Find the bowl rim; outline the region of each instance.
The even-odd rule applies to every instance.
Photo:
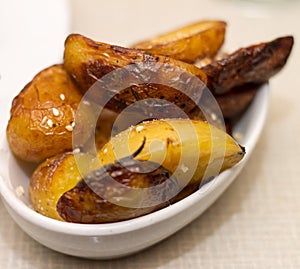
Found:
[[[269,84],[265,83],[260,88],[255,97],[254,101],[261,97],[263,103],[261,106],[260,111],[261,115],[257,118],[256,127],[250,134],[246,146],[247,153],[243,159],[236,165],[232,168],[223,172],[212,181],[206,184],[199,190],[185,198],[167,207],[140,217],[128,220],[118,222],[99,224],[82,224],[65,222],[49,218],[38,213],[21,201],[11,186],[9,186],[9,180],[8,176],[0,176],[0,195],[4,202],[5,206],[9,206],[12,210],[26,221],[54,232],[72,235],[90,236],[113,235],[135,231],[163,221],[176,215],[193,205],[200,202],[224,181],[230,174],[240,170],[247,163],[263,128],[267,113],[269,101]],[[9,149],[5,135],[2,137],[0,147],[0,153],[5,155],[5,160],[8,160],[12,155]],[[203,191],[203,187],[207,189],[207,191]]]
[[[214,187],[208,189],[205,193],[197,191],[180,201],[169,206],[143,216],[132,219],[117,222],[98,224],[85,224],[65,222],[48,217],[41,214],[32,209],[19,199],[13,190],[8,185],[2,176],[0,176],[0,193],[7,204],[10,207],[20,216],[27,221],[38,226],[45,227],[49,230],[65,234],[94,236],[95,235],[108,235],[125,233],[144,228],[149,225],[158,223],[179,213],[195,203],[199,202],[223,181],[227,179],[227,174],[231,172],[231,169],[223,172],[215,179]],[[242,161],[234,167],[236,168],[241,166],[244,161]],[[210,182],[206,184],[209,186]]]

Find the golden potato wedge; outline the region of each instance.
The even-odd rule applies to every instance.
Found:
[[[183,182],[179,175],[193,179],[188,182],[189,192],[185,191],[181,197],[185,197],[190,191],[195,190],[194,186],[199,185],[204,175],[209,177],[215,175],[224,170],[233,166],[243,158],[245,151],[230,136],[205,122],[172,119],[174,120],[158,120],[145,122],[124,131],[110,140],[101,150],[98,157],[100,161],[114,178],[125,186],[131,186],[142,188],[156,185],[159,182],[164,182],[170,175],[168,171],[173,174],[175,181],[171,181],[168,189],[178,192],[182,186]],[[80,172],[76,164],[73,153],[65,153],[55,158],[49,159],[38,167],[31,178],[30,187],[30,196],[34,209],[38,212],[52,218],[69,221],[89,223],[98,223],[118,221],[128,219],[146,214],[163,207],[169,203],[156,204],[151,208],[143,208],[129,209],[111,202],[114,198],[118,201],[123,198],[114,191],[114,186],[109,182],[98,188],[99,178],[103,173],[104,166],[99,170],[99,164],[94,159],[90,160],[86,155],[80,156]],[[91,184],[96,184],[96,190],[101,189],[109,196],[110,201],[96,195],[87,188],[86,184],[81,181],[81,174],[86,175]],[[148,168],[156,164],[158,170],[152,169],[153,173],[145,173],[139,174],[137,167],[141,168],[141,163],[134,160],[141,160]],[[161,188],[161,192],[148,193],[148,197],[154,200],[164,192]],[[192,163],[182,161],[193,161],[198,152],[199,154],[193,167]],[[135,159],[128,160],[128,151],[130,151]],[[197,136],[191,136],[190,129],[191,125]],[[183,134],[179,139],[177,132],[179,127]],[[113,150],[112,145],[118,148],[117,156]],[[173,173],[178,165],[180,171]],[[153,161],[162,161],[162,166]],[[155,144],[158,140],[163,142],[159,145]],[[126,190],[120,194],[129,194]],[[149,153],[150,149],[152,153],[152,158]],[[142,197],[133,197],[133,199]]]
[[[272,41],[255,45],[240,49],[222,59],[212,62],[212,63],[201,68],[207,75],[208,79],[208,88],[215,94],[222,94],[230,90],[235,87],[243,85],[247,83],[257,83],[255,84],[263,83],[267,81],[281,70],[286,63],[288,59],[293,46],[293,37],[291,36],[278,38]]]
[[[170,67],[169,72],[164,72],[165,76],[172,76],[175,72],[172,68],[182,71],[181,81],[185,79],[182,73],[188,73],[203,81],[203,88],[186,87],[186,94],[179,91],[160,82],[162,80],[160,71],[156,73],[152,71],[153,79],[158,82],[150,83],[135,84],[115,95],[114,85],[105,91],[100,88],[95,97],[94,95],[92,100],[104,100],[108,95],[111,101],[107,104],[107,108],[119,112],[129,105],[139,100],[153,98],[164,99],[175,104],[179,107],[183,107],[186,113],[196,106],[189,96],[195,95],[200,97],[206,82],[206,75],[198,67],[164,56],[154,55],[141,50],[124,48],[94,41],[79,34],[71,34],[65,42],[64,65],[66,69],[73,77],[83,92],[84,93],[100,78],[114,70],[136,63],[144,63],[149,65],[157,63],[165,64]],[[125,81],[130,80],[126,75],[115,80],[116,85],[120,84],[120,80]],[[136,73],[144,72],[137,68]]]
[[[75,122],[75,115],[77,107],[82,97],[82,95],[65,70],[62,65],[54,65],[38,73],[33,79],[19,94],[13,101],[10,113],[11,115],[7,128],[7,138],[11,149],[15,155],[24,160],[32,162],[40,162],[46,158],[72,149],[72,133]],[[82,139],[86,140],[87,136],[86,132],[82,132]],[[91,115],[86,115],[87,122]]]
[[[212,176],[232,166],[242,159],[244,153],[240,146],[227,134],[206,122],[193,120],[179,119],[167,119],[165,120],[156,120],[143,122],[118,134],[109,141],[99,152],[99,158],[102,165],[106,165],[114,162],[133,153],[139,144],[146,138],[146,143],[143,149],[136,158],[138,160],[149,160],[160,164],[172,173],[176,171],[183,177],[191,175],[192,179],[189,184],[196,182],[199,184],[203,177],[208,175]],[[224,162],[220,167],[216,168],[217,163],[224,158]],[[177,166],[182,166],[182,172]],[[211,150],[213,145],[214,151]],[[213,170],[215,167],[218,171]]]
[[[131,46],[135,48],[150,52],[150,53],[169,56],[175,59],[191,63],[200,58],[209,57],[214,57],[217,53],[224,42],[226,23],[222,21],[201,21],[156,37],[152,39],[140,42]]]

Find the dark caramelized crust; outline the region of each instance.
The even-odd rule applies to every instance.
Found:
[[[201,68],[207,75],[208,79],[208,85],[211,91],[216,94],[221,94],[227,92],[233,88],[248,83],[262,83],[268,81],[273,76],[280,71],[285,64],[290,54],[293,44],[293,37],[289,36],[285,37],[279,38],[269,42],[263,43],[240,49],[224,58]]]
[[[62,195],[57,204],[57,211],[63,219],[69,222],[84,223],[105,223],[126,220],[147,214],[169,205],[167,197],[173,197],[180,191],[176,181],[170,177],[170,173],[165,169],[157,164],[149,161],[145,161],[139,162],[132,159],[128,159],[123,162],[115,162],[90,173],[73,188]],[[134,192],[137,188],[143,191],[139,196]],[[150,188],[156,185],[156,188]]]

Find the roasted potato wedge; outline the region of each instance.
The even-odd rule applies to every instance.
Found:
[[[156,37],[152,39],[140,42],[131,46],[135,48],[150,52],[150,53],[169,56],[175,59],[191,63],[200,58],[209,57],[214,57],[217,53],[224,42],[226,23],[222,21],[201,21]]]
[[[82,95],[62,65],[54,65],[38,73],[28,85],[14,98],[10,112],[11,116],[7,128],[7,138],[11,149],[15,155],[24,160],[32,162],[39,162],[49,157],[72,149],[72,132],[75,125],[75,115],[77,107],[82,97]],[[86,140],[89,134],[82,132],[82,141]],[[92,115],[82,115],[87,122]]]
[[[208,177],[215,175],[224,170],[233,166],[243,158],[245,151],[233,139],[224,132],[204,122],[199,121],[177,120],[156,120],[142,123],[126,130],[113,138],[102,148],[97,159],[102,163],[102,167],[106,167],[112,175],[113,171],[119,183],[142,188],[157,184],[157,179],[164,181],[170,171],[176,181],[172,181],[169,187],[177,191],[184,187],[187,182],[183,182],[182,178],[192,179],[187,184],[192,187],[189,191],[194,190],[194,186],[199,185],[204,175]],[[81,180],[83,175],[93,174],[98,175],[100,171],[89,172],[100,168],[95,160],[91,162],[84,154],[80,166],[85,171],[79,171],[73,153],[65,153],[58,157],[47,160],[37,168],[31,179],[30,186],[30,196],[33,206],[36,211],[49,217],[61,220],[64,219],[78,222],[93,223],[112,222],[131,218],[145,214],[167,205],[167,202],[149,209],[141,208],[134,211],[122,206],[114,205],[106,200],[92,194]],[[142,173],[142,175],[131,173],[137,165],[133,159],[131,163],[125,160],[132,154],[136,160],[144,161],[148,167],[158,163],[158,170],[153,170],[155,174]],[[90,184],[98,184],[98,178],[92,175]],[[195,161],[195,152],[200,152],[194,165],[187,161]],[[177,132],[179,129],[185,131],[180,138]],[[158,193],[149,193],[150,197],[154,198]],[[194,128],[195,136],[191,135],[190,128]],[[115,187],[111,185],[105,185],[102,190],[107,191],[106,186]],[[109,194],[112,199],[115,195],[113,191]],[[84,208],[87,210],[79,213],[76,209],[80,210]],[[144,142],[145,143],[141,149],[136,152]],[[118,163],[122,163],[123,167],[119,167]],[[156,179],[152,182],[154,174]],[[155,144],[160,140],[161,144]],[[214,151],[211,146],[213,142]],[[179,171],[175,172],[177,166]],[[159,164],[162,160],[161,167]],[[83,193],[80,191],[88,191]]]
[[[75,34],[71,34],[67,39],[65,43],[64,64],[65,68],[73,77],[84,94],[99,78],[100,78],[112,71],[135,63],[148,63],[146,64],[157,63],[165,64],[170,68],[169,72],[164,72],[165,76],[174,76],[175,70],[182,70],[180,78],[188,80],[188,77],[184,78],[184,72],[190,74],[204,82],[202,88],[187,87],[186,94],[166,85],[161,81],[160,72],[152,72],[153,80],[158,82],[153,83],[137,84],[125,89],[116,95],[115,89],[109,87],[105,92],[100,88],[95,97],[94,95],[92,100],[100,102],[108,96],[111,101],[107,104],[107,108],[119,112],[129,105],[139,100],[153,98],[164,99],[175,104],[179,107],[183,108],[187,113],[195,107],[195,103],[188,97],[194,95],[201,97],[202,90],[205,86],[206,81],[206,77],[205,73],[195,66],[165,56],[155,55],[149,53],[141,50],[124,48],[94,41],[81,35]],[[130,76],[126,77],[118,78],[116,85],[120,82],[120,79],[130,81]],[[137,66],[136,75],[146,70],[140,71]]]
[[[222,94],[236,87],[249,83],[255,83],[257,84],[266,82],[273,76],[279,72],[286,63],[293,46],[293,37],[291,36],[278,38],[272,41],[255,45],[240,49],[222,59],[212,62],[212,63],[201,68],[207,75],[208,79],[208,88],[215,94]]]
[[[145,136],[146,143],[142,151],[136,158],[138,160],[147,160],[159,163],[165,168],[173,173],[177,171],[183,179],[186,175],[184,171],[188,174],[195,170],[192,176],[191,185],[194,181],[199,184],[202,178],[208,175],[213,176],[227,168],[232,166],[243,158],[244,152],[236,142],[228,135],[224,132],[206,122],[193,120],[179,119],[168,119],[166,120],[156,120],[143,122],[118,134],[109,141],[99,152],[99,158],[102,165],[113,163],[117,160],[133,153],[137,149],[137,144],[141,144]],[[220,158],[224,158],[224,162],[218,171],[213,170]],[[183,166],[183,174],[177,169],[179,165]],[[215,152],[211,151],[214,144]],[[196,155],[200,152],[199,156]]]

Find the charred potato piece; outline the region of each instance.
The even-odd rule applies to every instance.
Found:
[[[195,103],[190,100],[189,96],[194,95],[201,97],[202,90],[205,86],[206,81],[206,77],[205,73],[195,66],[165,56],[155,55],[149,53],[141,50],[124,48],[94,41],[78,34],[72,34],[67,39],[65,43],[64,64],[65,68],[73,77],[83,92],[84,93],[100,78],[114,70],[133,64],[143,63],[147,64],[156,63],[166,64],[170,68],[169,72],[164,72],[164,75],[174,75],[174,69],[182,70],[181,74],[185,72],[199,78],[203,83],[203,88],[199,88],[187,87],[185,94],[172,87],[159,83],[161,80],[160,73],[152,70],[153,79],[155,83],[136,84],[115,95],[114,84],[106,90],[100,89],[92,99],[100,102],[107,97],[111,101],[107,104],[107,108],[119,112],[129,105],[139,100],[151,98],[165,99],[175,104],[179,107],[183,107],[186,112],[188,112],[195,107]],[[135,72],[139,75],[146,70],[140,70],[136,67]],[[125,76],[121,78],[124,81],[130,81],[130,78]],[[179,78],[189,80],[183,76]],[[120,77],[115,81],[120,81]]]
[[[163,198],[168,196],[173,197],[179,192],[179,188],[177,184],[176,180],[172,179],[169,171],[154,163],[147,161],[139,162],[130,157],[122,160],[122,163],[116,162],[101,168],[90,173],[73,188],[62,195],[57,204],[57,211],[63,219],[69,222],[84,223],[105,223],[126,220],[147,214],[169,205],[168,199],[165,202]],[[137,194],[133,191],[138,188],[141,192]],[[137,203],[140,206],[136,207]],[[150,188],[155,186],[156,188]]]
[[[231,167],[241,160],[245,152],[230,136],[205,122],[182,120],[154,120],[137,125],[122,132],[113,138],[102,148],[96,161],[91,161],[85,154],[80,159],[80,168],[84,167],[84,171],[79,171],[73,154],[69,153],[47,160],[37,168],[31,179],[30,186],[30,197],[34,208],[37,212],[56,219],[80,222],[109,222],[127,219],[142,215],[167,205],[166,202],[152,208],[144,208],[133,210],[125,207],[113,205],[112,203],[93,194],[81,180],[83,175],[87,175],[90,184],[96,184],[96,190],[101,190],[112,199],[122,199],[114,191],[114,186],[109,183],[99,186],[98,176],[102,177],[103,168],[99,168],[99,161],[117,181],[125,186],[133,186],[142,188],[156,185],[159,181],[164,182],[169,175],[179,166],[179,173],[173,175],[176,180],[168,183],[168,189],[177,192],[184,186],[180,175],[192,180],[188,182],[188,192],[183,193],[181,197],[185,197],[190,191],[194,190],[194,186],[199,185],[204,175],[210,176],[218,174],[220,171],[215,169],[215,165],[224,157],[221,171]],[[137,164],[135,160],[139,160],[148,168],[156,164],[158,170],[152,169],[153,173],[146,173],[138,174],[136,169],[142,169],[141,164]],[[195,148],[199,154],[199,159],[196,163],[196,172],[187,160],[193,160],[195,155]],[[148,197],[155,200],[160,195],[164,195],[164,189],[157,193],[147,193]],[[177,127],[186,132],[180,138],[176,132]],[[191,125],[195,130],[197,136],[191,136],[190,129]],[[124,161],[124,158],[133,154],[134,160]],[[117,160],[112,144],[119,149]],[[145,140],[143,147],[137,153],[135,152]],[[163,144],[155,145],[158,139]],[[113,193],[109,192],[107,187],[111,187]],[[152,157],[148,154],[151,149]],[[210,148],[214,142],[214,149]],[[187,161],[182,164],[182,159]],[[122,194],[127,194],[126,189]],[[128,148],[131,152],[128,155]]]
[[[81,93],[63,67],[63,65],[54,65],[38,73],[28,85],[14,98],[10,112],[11,116],[7,128],[7,138],[11,149],[15,155],[24,160],[32,162],[39,162],[49,157],[68,150],[72,150],[72,132],[75,125],[75,115],[77,107],[82,97]],[[85,140],[87,135],[85,132],[82,132],[82,139]],[[87,122],[90,115],[86,115]]]
[[[288,36],[276,39],[270,42],[263,43],[240,49],[220,60],[215,61],[208,65],[201,68],[207,75],[208,79],[208,86],[211,91],[216,94],[221,94],[227,92],[233,88],[248,83],[264,83],[281,70],[286,63],[293,46],[293,36]]]
[[[215,96],[217,102],[220,107],[221,110],[224,118],[232,118],[237,116],[241,114],[248,106],[254,98],[257,91],[260,86],[260,85],[247,84],[233,89],[227,93],[220,95]]]
[[[175,59],[191,63],[200,58],[209,57],[214,57],[224,42],[226,23],[222,21],[202,21],[192,24],[165,34],[161,35],[149,40],[143,41],[132,46],[132,47],[156,54],[169,56]]]

